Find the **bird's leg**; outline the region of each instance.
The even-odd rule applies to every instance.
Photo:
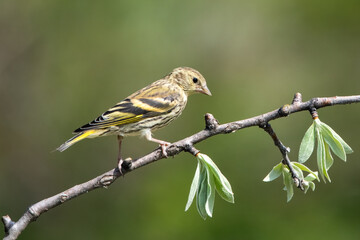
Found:
[[[157,143],[161,146],[163,156],[167,158],[168,157],[166,151],[167,147],[171,145],[171,143],[157,139],[156,139],[151,136],[151,132],[149,131],[145,134],[145,138],[149,141],[151,141]]]
[[[121,174],[122,174],[122,166],[123,160],[121,154],[121,146],[123,137],[119,135],[117,136],[118,142],[118,148],[119,146],[118,153],[118,168]]]
[[[154,142],[159,143],[159,144],[161,147],[163,156],[167,158],[168,156],[167,157],[167,153],[166,151],[167,147],[171,145],[171,143],[164,141],[152,138],[150,141]]]

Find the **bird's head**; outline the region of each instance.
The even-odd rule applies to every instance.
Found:
[[[175,69],[170,73],[169,77],[173,79],[176,83],[180,85],[188,95],[190,95],[197,92],[205,94],[211,96],[211,93],[207,86],[205,78],[196,70],[189,67],[180,67]]]

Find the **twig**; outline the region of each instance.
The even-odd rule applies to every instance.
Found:
[[[314,98],[306,102],[302,102],[300,93],[296,93],[292,104],[285,105],[280,108],[264,114],[250,118],[242,120],[219,125],[217,120],[210,114],[206,114],[205,118],[206,122],[206,128],[200,132],[174,143],[167,148],[167,156],[174,156],[185,150],[195,155],[199,152],[192,146],[210,137],[220,134],[224,134],[231,133],[244,128],[263,125],[268,122],[286,116],[293,113],[307,110],[308,112],[313,108],[318,109],[324,107],[335,105],[355,103],[360,102],[360,95],[352,96],[336,97]],[[13,222],[9,216],[3,216],[2,219],[5,229],[5,240],[16,239],[30,222],[34,221],[43,213],[69,200],[95,189],[107,187],[122,175],[163,158],[160,147],[152,152],[140,158],[131,161],[130,165],[127,161],[122,174],[115,168],[94,178],[86,182],[73,187],[49,198],[43,200],[31,206],[17,222]],[[278,148],[283,152],[283,146]]]
[[[289,159],[288,154],[290,152],[290,148],[285,147],[281,141],[279,139],[273,129],[269,123],[266,123],[259,125],[259,127],[264,129],[272,138],[274,142],[274,143],[279,149],[283,157],[283,161],[282,159],[283,164],[287,165],[288,167],[294,182],[296,186],[302,190],[304,190],[303,181],[303,180],[299,178],[299,177],[294,170]]]

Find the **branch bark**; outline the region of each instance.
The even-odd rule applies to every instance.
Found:
[[[312,113],[317,109],[329,106],[356,103],[360,102],[360,95],[335,97],[314,98],[306,102],[302,102],[301,93],[296,93],[291,104],[287,104],[270,112],[246,119],[223,124],[220,125],[216,119],[208,112],[205,116],[206,128],[200,132],[176,142],[167,148],[167,156],[174,156],[184,151],[196,155],[199,151],[193,147],[194,145],[211,137],[220,134],[228,134],[246,128],[256,126],[262,127],[266,131],[273,137],[274,142],[281,152],[285,159],[288,155],[285,147],[276,136],[268,122],[301,111],[309,111]],[[8,215],[2,217],[2,221],[5,229],[5,240],[16,239],[27,226],[41,215],[49,210],[83,194],[96,189],[102,188],[106,188],[121,176],[151,163],[164,158],[160,147],[152,152],[144,156],[134,160],[124,161],[123,166],[122,173],[116,168],[110,170],[84,183],[77,185],[51,197],[40,201],[30,206],[21,218],[17,222],[13,222]],[[295,181],[296,175],[293,176]]]

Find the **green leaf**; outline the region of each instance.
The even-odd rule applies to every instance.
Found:
[[[214,163],[207,155],[203,154],[198,154],[198,158],[202,160],[207,166],[210,170],[211,172],[214,176],[214,180],[216,188],[216,190],[223,199],[229,202],[234,203],[234,198],[231,186],[229,182]]]
[[[317,161],[320,174],[325,182],[327,178],[329,182],[331,182],[330,178],[327,172],[326,165],[326,158],[325,143],[323,138],[319,131],[316,133],[318,134],[317,138],[318,140],[317,157]]]
[[[327,171],[328,171],[333,164],[334,161],[329,148],[329,145],[325,143],[325,167]]]
[[[303,163],[308,160],[312,153],[314,149],[315,142],[314,127],[315,124],[313,123],[306,132],[303,138],[300,146],[299,153],[298,161],[301,163]]]
[[[303,184],[305,188],[304,194],[305,193],[307,193],[308,189],[311,188],[313,192],[315,189],[315,183],[312,181],[316,179],[312,174],[308,174],[307,178],[306,176],[303,182]]]
[[[317,150],[317,163],[320,175],[322,178],[325,183],[326,181],[324,176],[323,167],[323,149],[324,147],[321,136],[318,130],[317,131],[317,139],[318,143]]]
[[[201,217],[205,220],[207,216],[207,212],[206,211],[205,206],[207,199],[207,181],[206,168],[204,167],[202,167],[200,174],[200,183],[197,194],[197,209]]]
[[[309,188],[309,182],[305,181],[303,181],[304,191],[305,195],[306,194]]]
[[[210,171],[208,167],[207,170],[206,168],[207,172],[208,179],[207,177],[208,182],[207,195],[207,200],[205,205],[205,209],[208,216],[212,217],[214,204],[215,198],[215,188],[214,179],[213,175],[208,171]]]
[[[301,169],[292,163],[291,163],[294,170],[296,174],[299,179],[304,179],[304,177]]]
[[[311,175],[315,178],[312,180],[317,179],[319,181],[320,181],[318,177],[318,173],[315,171],[310,170],[309,168],[302,164],[297,162],[292,162],[292,164],[298,167],[303,171],[309,172],[309,175]]]
[[[333,135],[342,145],[343,146],[346,153],[346,154],[350,154],[354,152],[353,151],[351,147],[336,133],[333,129],[329,127],[329,129],[332,133]]]
[[[346,161],[346,153],[344,148],[340,141],[335,137],[334,136],[332,132],[333,131],[329,126],[324,123],[321,122],[320,127],[320,132],[326,142],[330,147],[333,152],[341,159],[345,161]]]
[[[282,175],[283,173],[283,179],[286,191],[287,191],[287,202],[289,202],[292,198],[294,193],[293,188],[293,184],[292,186],[293,181],[290,173],[287,168],[283,168]]]
[[[185,209],[185,211],[187,211],[191,205],[195,196],[200,183],[200,175],[201,163],[199,160],[197,166],[195,173],[190,189],[190,193],[189,194],[187,203]]]
[[[316,179],[319,181],[318,174],[317,170],[316,172],[310,173],[303,179],[306,181],[311,182]]]
[[[280,176],[282,171],[282,165],[284,164],[280,163],[273,167],[273,168],[270,172],[263,180],[265,182],[269,182],[274,180]]]
[[[309,185],[313,192],[315,189],[315,183],[311,182],[309,182]]]
[[[332,136],[331,137],[336,143],[341,145],[338,150],[343,151],[339,154],[342,154],[340,157],[335,151],[330,143],[329,144],[331,148],[337,156],[338,155],[342,160],[346,161],[346,154],[349,154],[353,152],[353,151],[349,145],[334,131],[331,127],[324,123],[322,123],[322,128],[324,128],[328,135]],[[330,140],[329,138],[328,140]]]
[[[353,151],[349,145],[334,131],[331,127],[324,123],[322,123],[324,127],[325,127],[332,133],[333,137],[337,139],[342,145],[343,146],[346,153],[348,154],[353,153]]]

